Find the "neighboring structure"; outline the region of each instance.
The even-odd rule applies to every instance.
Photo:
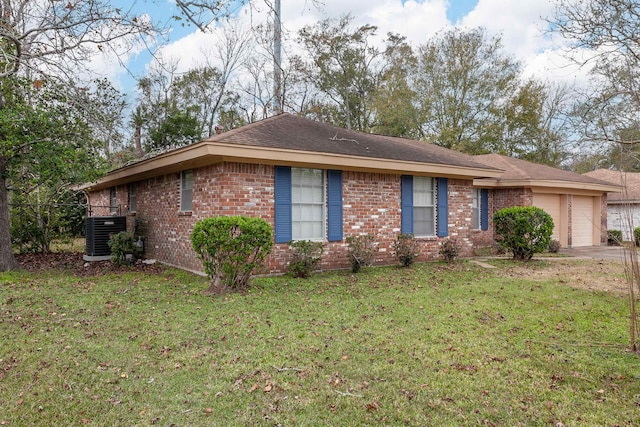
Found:
[[[608,182],[547,166],[495,154],[476,156],[476,159],[489,166],[504,170],[504,174],[497,178],[475,180],[474,184],[495,188],[494,206],[495,210],[510,206],[535,206],[543,209],[550,214],[554,222],[553,238],[559,241],[562,247],[596,246],[607,243],[606,227],[607,215],[606,204],[607,192],[619,191],[618,187]]]
[[[361,133],[302,118],[289,114],[281,114],[265,120],[213,136],[204,141],[157,156],[114,171],[96,182],[84,185],[92,215],[105,215],[117,211],[128,214],[130,230],[137,224],[145,238],[146,256],[187,270],[203,271],[191,247],[190,234],[196,220],[219,215],[241,215],[262,217],[273,225],[276,245],[267,263],[271,272],[285,272],[291,255],[287,243],[292,240],[303,239],[323,241],[325,250],[321,265],[322,270],[348,268],[346,236],[373,233],[377,244],[376,264],[391,264],[395,262],[392,245],[399,233],[413,233],[422,245],[419,260],[438,259],[439,244],[447,238],[455,238],[463,245],[462,256],[471,256],[474,247],[493,245],[493,211],[506,204],[532,204],[526,196],[532,189],[519,189],[520,184],[502,176],[504,167],[487,164],[488,158],[478,158],[419,141]],[[601,196],[616,187],[571,173],[583,192],[594,200],[591,210],[599,209]]]
[[[622,187],[622,191],[617,193],[609,193],[607,199],[607,230],[622,230],[623,241],[634,241],[633,232],[635,228],[640,227],[640,173],[634,173],[617,171],[605,169],[599,169],[583,175],[603,180]]]

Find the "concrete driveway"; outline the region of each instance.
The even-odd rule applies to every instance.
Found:
[[[623,248],[618,246],[593,246],[589,247],[567,248],[560,249],[560,253],[574,257],[588,259],[613,260],[617,260],[621,261],[624,259]]]

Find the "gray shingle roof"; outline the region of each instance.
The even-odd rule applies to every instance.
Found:
[[[497,154],[488,154],[475,156],[477,160],[487,165],[495,168],[505,170],[499,181],[507,181],[511,180],[518,181],[563,181],[575,183],[610,185],[610,182],[592,177],[578,174],[549,166],[509,157]]]
[[[600,169],[583,174],[586,176],[606,181],[616,185],[620,185],[626,188],[620,193],[609,193],[607,199],[608,201],[619,202],[629,201],[635,203],[640,202],[640,173],[623,172],[605,169]]]
[[[242,145],[323,153],[394,160],[419,162],[485,169],[496,169],[479,162],[472,156],[437,146],[426,142],[394,137],[371,134],[336,127],[329,124],[318,122],[287,113],[284,113],[261,121],[210,137],[204,141],[227,143]]]

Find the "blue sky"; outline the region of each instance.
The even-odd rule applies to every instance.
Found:
[[[447,17],[450,22],[454,24],[459,20],[465,16],[475,8],[479,0],[450,0],[449,5],[447,9]]]

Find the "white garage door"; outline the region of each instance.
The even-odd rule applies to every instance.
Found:
[[[593,197],[581,196],[573,196],[572,205],[572,247],[587,246],[593,246],[593,230],[596,225],[593,218],[594,204]]]
[[[552,239],[560,241],[560,217],[561,213],[560,202],[560,195],[556,194],[533,194],[533,205],[544,210],[546,212],[552,217],[554,224]]]

